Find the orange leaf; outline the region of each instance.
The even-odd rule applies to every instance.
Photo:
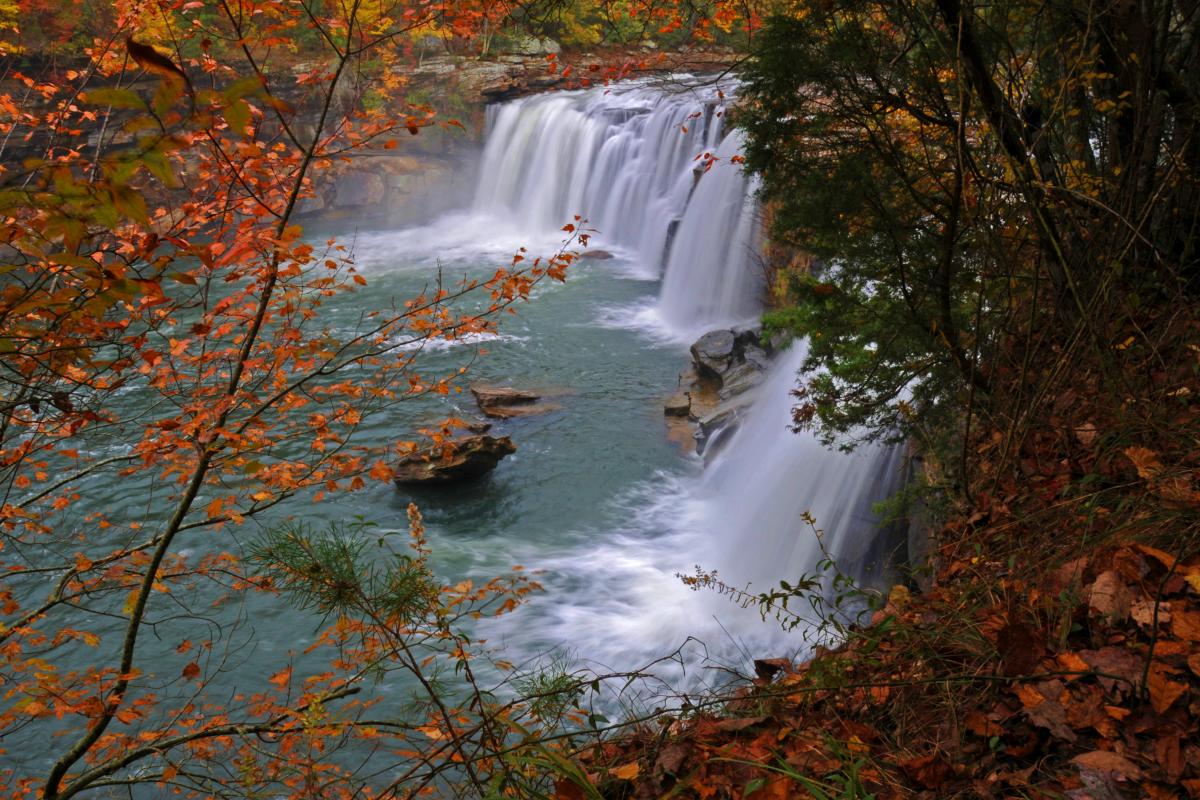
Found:
[[[273,675],[269,680],[272,684],[281,689],[285,688],[290,681],[292,673],[292,667],[289,666]]]
[[[632,781],[640,774],[640,765],[636,761],[631,763],[612,769],[611,774],[618,779]]]
[[[200,668],[197,662],[193,661],[184,666],[182,672],[182,677],[186,680],[192,680],[200,674]]]
[[[1187,685],[1179,682],[1170,680],[1162,669],[1152,669],[1148,678],[1148,682],[1151,704],[1156,712],[1163,714],[1181,696],[1187,691]]]

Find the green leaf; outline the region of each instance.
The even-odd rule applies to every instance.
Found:
[[[236,99],[229,104],[225,110],[224,115],[230,130],[240,136],[244,136],[246,128],[250,120],[250,110],[248,105],[243,99]]]
[[[112,87],[105,87],[91,90],[81,96],[82,101],[92,105],[145,111],[150,110],[142,97],[132,90]]]
[[[264,87],[262,81],[256,74],[238,81],[223,90],[221,94],[227,102],[232,104],[238,100],[248,97],[264,94]]]

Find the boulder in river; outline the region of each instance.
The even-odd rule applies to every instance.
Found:
[[[528,391],[502,386],[487,386],[472,383],[469,388],[482,412],[489,417],[503,419],[542,413],[553,410],[552,406],[538,404],[540,396]]]
[[[610,260],[614,258],[614,254],[609,251],[600,249],[591,249],[583,252],[580,256],[580,260]]]
[[[457,439],[403,457],[394,469],[393,477],[397,486],[424,485],[439,485],[475,479],[487,474],[506,456],[515,452],[516,448],[509,437],[496,437],[480,434]]]

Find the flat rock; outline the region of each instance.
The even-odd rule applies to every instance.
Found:
[[[580,260],[610,260],[615,258],[614,254],[606,250],[599,249],[585,250],[580,256]]]
[[[488,386],[477,384],[471,384],[469,388],[480,408],[486,413],[487,409],[502,406],[514,406],[534,404],[540,399],[539,395],[523,390],[501,386]]]
[[[679,417],[685,417],[690,414],[691,402],[689,395],[685,392],[678,392],[671,395],[664,403],[664,414],[668,416]]]
[[[532,404],[506,405],[493,406],[481,409],[483,413],[490,418],[505,420],[520,417],[534,416],[560,410],[560,405],[549,403],[536,403]]]
[[[444,444],[408,455],[401,459],[395,468],[393,477],[397,486],[424,485],[439,485],[471,480],[479,478],[493,470],[500,460],[516,451],[516,447],[508,437],[497,437],[481,434],[453,440]]]

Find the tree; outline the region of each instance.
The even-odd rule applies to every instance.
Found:
[[[294,216],[315,175],[357,147],[387,147],[435,122],[431,111],[357,113],[335,102],[339,86],[366,57],[389,49],[409,30],[432,23],[464,32],[495,9],[470,3],[280,3],[273,0],[222,0],[212,4],[166,1],[115,4],[114,26],[95,35],[87,66],[22,80],[27,94],[2,103],[5,165],[0,185],[4,249],[0,295],[0,483],[3,487],[0,604],[0,736],[47,742],[46,766],[2,773],[11,795],[65,798],[148,785],[163,791],[308,797],[411,794],[460,783],[476,794],[503,790],[523,774],[502,757],[517,735],[536,740],[538,709],[485,694],[474,679],[468,620],[510,610],[537,585],[519,573],[481,585],[442,586],[429,569],[419,513],[410,508],[411,540],[395,545],[363,523],[323,530],[275,526],[239,545],[238,528],[267,510],[392,478],[387,459],[417,445],[400,442],[390,451],[357,445],[354,434],[371,416],[418,396],[450,391],[455,375],[430,377],[418,372],[419,343],[483,333],[541,280],[561,280],[574,255],[568,250],[527,262],[522,254],[488,280],[446,285],[363,314],[355,332],[337,337],[321,323],[322,306],[366,283],[342,244],[307,240]],[[300,663],[285,663],[255,684],[242,677],[226,692],[245,619],[234,609],[248,597],[289,599],[323,620],[321,636]],[[141,519],[76,512],[82,484],[104,474],[145,491],[147,511]],[[413,709],[383,709],[369,688],[393,672],[409,675],[422,699]],[[289,86],[286,43],[301,30],[320,43],[324,57]],[[179,633],[215,608],[230,608],[203,638]],[[108,439],[130,447],[108,456],[80,444]],[[442,446],[459,421],[450,419],[430,435]],[[567,243],[587,242],[577,223],[566,225]],[[483,308],[459,308],[458,300],[478,294]],[[442,672],[459,682],[452,692],[441,681]]]
[[[1104,350],[1131,318],[1131,299],[1153,295],[1183,301],[1193,291],[1196,266],[1195,102],[1200,95],[1194,76],[1196,23],[1191,5],[1170,2],[1116,6],[1072,0],[985,5],[941,0],[937,2],[803,4],[769,21],[746,68],[745,107],[739,118],[748,135],[747,165],[764,175],[764,193],[775,211],[773,235],[824,258],[825,270],[791,279],[798,304],[773,320],[809,337],[808,382],[796,417],[801,424],[819,422],[829,439],[850,434],[867,437],[917,435],[932,440],[960,428],[961,408],[985,408],[999,381],[1017,396],[1005,413],[1017,420],[1050,395],[1050,384],[1031,389],[1038,356],[1061,362],[1051,380],[1069,380],[1072,349]]]

